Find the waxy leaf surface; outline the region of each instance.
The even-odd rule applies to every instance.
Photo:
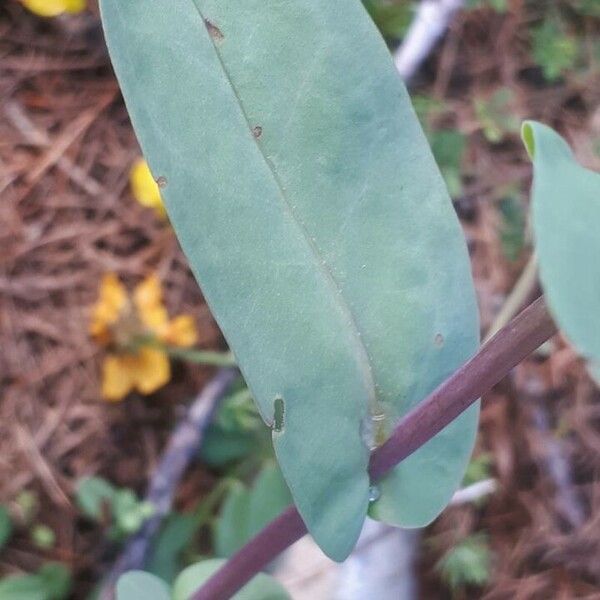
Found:
[[[389,434],[397,420],[474,352],[478,343],[478,318],[465,243],[444,185],[387,48],[358,0],[218,0],[102,0],[101,5],[110,53],[135,128],[155,178],[160,181],[169,216],[210,307],[232,349],[266,421],[274,423],[273,439],[278,459],[297,506],[312,535],[330,557],[344,560],[356,542],[369,506],[368,452]],[[439,513],[459,483],[473,444],[479,408],[473,407],[401,465],[380,484],[380,498],[370,506],[374,517],[405,526],[423,526]]]
[[[582,355],[590,361],[591,373],[597,377],[600,360],[600,174],[580,166],[565,140],[549,127],[535,122],[525,122],[523,129],[523,138],[534,165],[534,177],[532,195],[533,223],[541,282],[551,311],[561,329]]]

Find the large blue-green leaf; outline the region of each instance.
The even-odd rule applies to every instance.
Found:
[[[600,357],[600,175],[579,165],[567,143],[555,132],[547,126],[534,122],[525,122],[523,129],[523,138],[534,165],[533,200],[533,223],[541,280],[549,306],[560,327],[583,356],[597,363]]]
[[[175,582],[173,589],[173,600],[189,600],[190,596],[214,574],[226,561],[222,559],[212,559],[203,561],[187,568],[181,573]],[[260,573],[254,577],[251,581],[232,597],[232,600],[289,600],[289,596],[283,587],[275,580],[266,574]]]
[[[318,543],[332,558],[343,559],[354,546],[369,504],[368,451],[388,435],[396,421],[471,354],[478,344],[478,319],[465,244],[441,177],[384,43],[358,0],[243,0],[102,0],[101,7],[111,56],[142,148],[162,189],[169,215],[207,300],[230,345],[266,421],[275,422],[273,438],[281,468],[303,519]],[[441,510],[460,481],[473,443],[478,410],[475,406],[398,468],[381,484],[381,499],[373,504],[374,516],[405,526],[425,525]]]

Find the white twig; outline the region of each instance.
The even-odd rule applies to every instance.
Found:
[[[394,60],[398,71],[403,80],[407,81],[412,78],[446,30],[454,14],[463,6],[464,0],[422,0],[403,42],[394,54]]]
[[[498,489],[496,481],[493,479],[485,479],[458,490],[454,495],[450,503],[451,506],[456,506],[477,501],[488,495],[492,494]]]

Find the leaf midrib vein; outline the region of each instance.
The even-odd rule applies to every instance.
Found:
[[[329,286],[332,290],[339,306],[346,317],[352,330],[352,335],[363,372],[363,377],[367,386],[369,395],[368,402],[368,408],[371,415],[378,413],[376,391],[371,363],[367,349],[363,342],[361,331],[351,310],[343,295],[342,289],[327,262],[323,259],[318,247],[309,234],[304,223],[293,209],[285,194],[284,188],[274,166],[268,158],[257,139],[252,134],[253,126],[244,107],[243,101],[231,78],[221,54],[215,41],[207,30],[206,23],[213,23],[204,14],[196,0],[191,0],[199,15],[205,32],[209,38],[225,77],[230,87],[246,123],[248,134],[251,135],[264,161],[276,184],[285,211],[289,214],[301,233],[312,253],[316,266],[322,273]]]

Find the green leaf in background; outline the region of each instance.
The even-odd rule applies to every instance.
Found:
[[[8,509],[0,504],[0,550],[6,545],[12,534],[13,528],[12,521]]]
[[[70,570],[65,566],[57,563],[50,563],[41,567],[37,573],[32,574],[9,576],[0,580],[0,600],[64,600],[69,596],[72,583]]]
[[[574,67],[578,54],[578,43],[576,39],[566,34],[558,20],[546,18],[543,23],[532,30],[532,50],[535,61],[541,67],[545,78],[550,81],[554,81],[558,79],[570,69]]]
[[[216,559],[211,559],[192,565],[182,572],[176,581],[173,590],[173,600],[189,600],[190,596],[215,572],[224,564],[226,560]],[[267,575],[261,573],[254,577],[248,584],[232,597],[232,600],[290,600],[290,597],[282,586],[275,580]]]
[[[506,258],[510,261],[517,261],[521,256],[525,247],[526,217],[526,213],[518,190],[510,190],[498,201],[498,207],[502,221],[500,232],[500,240],[503,253]]]
[[[390,433],[395,423],[475,351],[478,343],[478,317],[465,242],[442,179],[385,44],[361,4],[355,0],[281,2],[277,0],[102,0],[101,7],[109,50],[143,151],[162,190],[169,216],[212,311],[232,349],[265,421],[273,422],[277,408],[282,422],[272,428],[275,450],[298,509],[316,541],[333,559],[344,559],[357,541],[369,503],[368,452]],[[423,526],[438,514],[459,484],[474,441],[478,407],[473,407],[401,465],[380,485],[381,497],[372,507],[375,517],[404,526]]]
[[[532,215],[541,282],[551,311],[561,329],[583,356],[592,361],[600,361],[600,218],[600,175],[579,165],[567,143],[556,132],[544,125],[530,121],[523,125],[523,139],[534,164],[534,174],[532,196]]]
[[[452,591],[457,591],[467,586],[483,586],[489,581],[491,572],[491,553],[486,536],[482,534],[475,534],[459,542],[445,554],[436,566],[442,578]]]
[[[363,0],[363,4],[371,17],[383,36],[391,40],[398,40],[404,36],[413,18],[415,3],[410,0]]]
[[[116,588],[116,600],[170,600],[171,596],[169,589],[166,583],[157,577],[148,573],[141,571],[130,571],[119,578]]]
[[[456,130],[448,129],[432,130],[428,136],[431,146],[433,154],[445,180],[449,192],[451,197],[456,198],[460,196],[463,190],[461,173],[462,163],[466,148],[466,138],[463,134]]]
[[[479,122],[485,137],[490,143],[498,143],[504,140],[507,135],[519,132],[520,122],[515,113],[515,95],[512,89],[507,87],[500,87],[494,91],[492,95],[487,98],[479,97],[474,99],[474,108],[476,117]]]
[[[112,505],[116,490],[111,484],[104,479],[99,477],[85,477],[80,480],[77,485],[75,498],[78,506],[83,513],[88,517],[95,520],[100,520],[105,516],[104,510]]]
[[[506,13],[508,10],[508,0],[466,0],[466,8],[469,10],[487,8],[491,9],[499,13]]]
[[[153,544],[146,566],[147,571],[167,582],[173,582],[182,567],[181,554],[192,540],[197,531],[195,515],[173,513],[167,518]]]
[[[249,490],[241,484],[237,484],[231,489],[224,502],[215,525],[214,539],[215,553],[221,557],[230,557],[269,522],[276,517],[291,503],[292,499],[279,469],[276,465],[268,465],[260,472],[253,487]]]

